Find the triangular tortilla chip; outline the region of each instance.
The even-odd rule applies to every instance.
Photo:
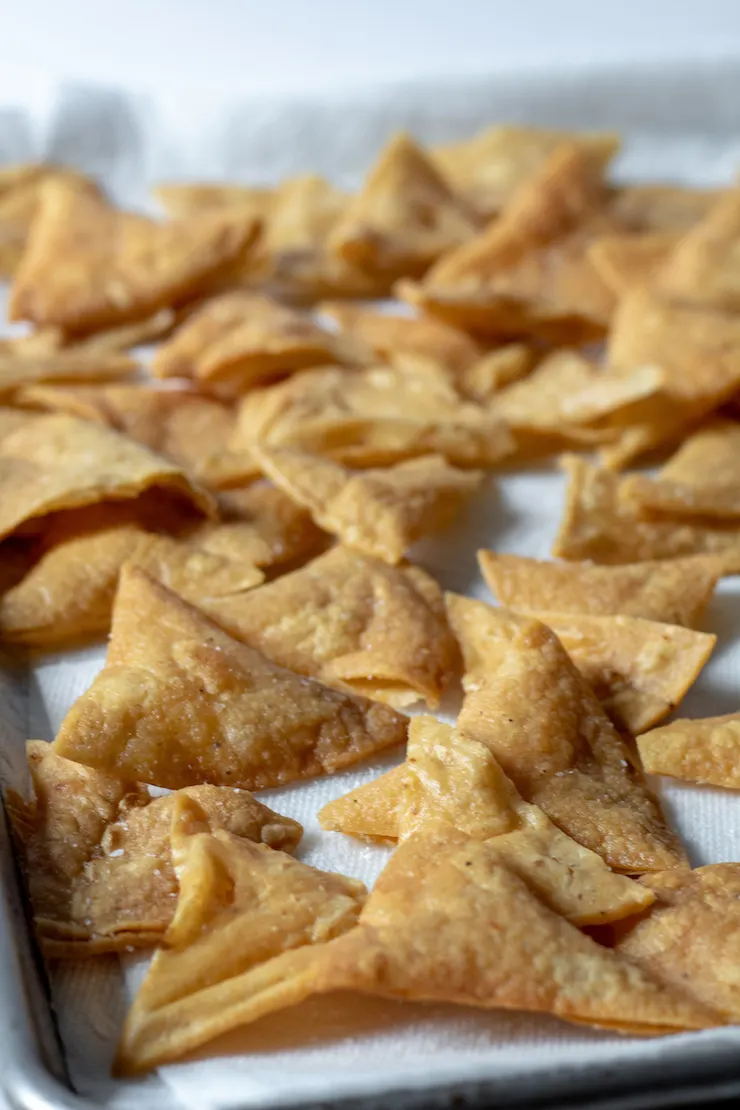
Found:
[[[679,705],[706,663],[716,643],[717,636],[680,627],[623,615],[591,615],[544,612],[538,611],[532,615],[552,629],[571,658],[598,697],[609,716],[619,728],[635,735],[650,728]]]
[[[406,806],[406,764],[402,763],[368,782],[324,805],[318,814],[319,823],[324,830],[338,832],[371,842],[393,842],[398,839],[401,816]]]
[[[456,645],[447,625],[443,597],[436,581],[419,568],[405,565],[394,568],[339,545],[302,568],[246,594],[207,602],[193,599],[230,634],[262,652],[271,660],[296,672],[401,707],[422,699],[435,708],[456,667]]]
[[[254,220],[218,210],[184,220],[161,224],[143,216],[117,210],[100,199],[59,184],[45,187],[39,214],[34,222],[26,253],[15,275],[8,309],[11,320],[28,319],[39,325],[57,325],[74,332],[95,330],[148,317],[157,309],[186,301],[204,293],[227,271],[245,257],[259,230]]]
[[[606,195],[599,166],[585,151],[571,144],[557,148],[540,170],[522,186],[500,217],[470,242],[445,255],[416,287],[409,283],[398,283],[399,295],[447,322],[483,336],[516,337],[534,335],[558,343],[575,343],[604,337],[615,302],[588,259],[586,250],[594,234],[603,231],[603,211]]]
[[[249,451],[257,441],[277,446],[293,447],[327,456],[352,466],[384,466],[430,453],[443,454],[451,463],[463,466],[491,466],[511,451],[514,442],[506,426],[482,407],[461,400],[445,371],[428,363],[421,369],[381,366],[352,370],[329,367],[304,372],[282,383],[249,393],[241,402],[237,428],[228,447],[235,451]]]
[[[155,198],[171,216],[178,218],[190,216],[210,209],[236,206],[256,219],[263,219],[270,215],[275,196],[275,190],[271,188],[232,184],[214,183],[198,183],[164,182],[156,185],[152,191]]]
[[[466,695],[457,725],[461,735],[487,745],[525,800],[538,805],[556,825],[584,846],[601,855],[615,871],[641,872],[685,865],[685,856],[676,836],[667,827],[654,800],[631,765],[627,747],[603,711],[598,700],[552,631],[540,622],[454,595],[448,595],[448,614],[464,654]]]
[[[740,528],[710,527],[699,521],[641,520],[622,494],[624,479],[575,456],[569,456],[562,461],[569,479],[563,516],[553,547],[553,555],[570,560],[590,560],[603,564],[621,564],[671,558],[692,554],[714,553],[721,557],[722,574],[740,573]]]
[[[677,720],[645,734],[638,739],[638,750],[645,773],[666,775],[682,780],[740,790],[740,714],[729,714],[724,716],[696,720],[688,719]]]
[[[728,312],[737,312],[740,308],[740,267],[737,260],[737,246],[740,233],[740,190],[732,189],[723,192],[699,222],[685,234],[665,261],[656,279],[656,286],[665,296],[678,301]]]
[[[198,930],[194,949],[174,948],[158,953],[124,1026],[117,1064],[124,1073],[138,1072],[176,1058],[223,1033],[318,993],[348,989],[400,999],[457,1003],[485,1009],[515,1009],[554,1014],[567,1020],[643,1035],[671,1032],[723,1023],[721,1017],[675,988],[663,984],[633,963],[592,940],[542,904],[523,882],[498,860],[494,841],[476,843],[451,830],[442,838],[417,833],[398,848],[376,884],[354,928],[326,944],[303,948],[269,960],[275,947],[267,948],[267,959],[256,967],[253,950],[243,956],[244,936],[252,937],[250,909],[231,923],[235,938],[226,959],[219,946],[219,963],[208,978],[198,971],[202,952],[223,939],[204,923],[219,917],[200,908],[207,900],[218,905],[221,884],[213,879],[193,914],[192,931]]]
[[[0,355],[0,396],[12,394],[23,387],[39,383],[61,383],[113,381],[129,377],[136,373],[138,365],[134,360],[119,354],[101,354],[85,351],[64,350],[47,355],[35,357],[16,357]]]
[[[660,471],[656,480],[638,474],[625,478],[622,488],[623,496],[641,512],[680,518],[700,517],[705,519],[736,520],[740,519],[740,425],[730,421],[719,421],[696,432],[685,441],[676,453]]]
[[[218,551],[222,542],[231,543],[229,536],[232,531],[234,543],[238,543],[242,558],[259,567],[278,566],[306,556],[317,547],[323,535],[313,522],[309,513],[280,490],[265,482],[257,482],[244,488],[225,491],[219,494],[217,500],[223,523],[212,527],[205,525],[199,529],[200,534],[209,535],[207,546]]]
[[[151,800],[146,791],[132,789],[55,755],[48,743],[33,741],[28,743],[28,756],[36,797],[28,804],[11,795],[8,805],[23,849],[37,925],[47,955],[73,958],[155,944],[170,923],[177,898],[177,884],[170,855],[170,826],[182,796],[195,801],[205,811],[213,828],[225,828],[232,834],[289,851],[297,845],[302,831],[298,822],[280,816],[246,792],[210,786],[202,786]]]
[[[65,717],[53,748],[59,754],[153,785],[175,788],[206,782],[258,790],[338,770],[405,739],[406,720],[389,707],[331,689],[279,667],[250,647],[233,639],[196,610],[133,565],[122,568],[105,668]]]
[[[705,216],[721,194],[720,190],[699,189],[691,187],[662,184],[625,185],[617,190],[609,211],[618,225],[628,232],[664,232],[681,234],[687,232]]]
[[[298,451],[282,448],[259,447],[254,450],[255,459],[266,475],[295,500],[309,509],[316,523],[348,546],[392,564],[400,561],[411,544],[421,537],[446,527],[480,484],[481,476],[478,472],[460,470],[450,466],[442,456],[430,455],[400,463],[387,469],[352,472],[339,464]]]
[[[245,557],[238,526],[222,525],[207,525],[181,538],[149,535],[141,538],[131,556],[133,562],[187,601],[195,605],[206,607],[216,600],[229,597],[236,601],[241,593],[261,584],[264,579],[262,572]],[[251,536],[251,529],[247,525],[246,534]]]
[[[437,832],[450,827],[476,840],[493,840],[501,861],[522,878],[552,909],[579,925],[608,922],[634,914],[647,905],[643,892],[631,879],[611,873],[604,860],[559,830],[538,807],[524,802],[487,747],[464,736],[431,717],[416,717],[411,721],[404,776],[400,767],[324,808],[319,815],[321,825],[352,834],[358,826],[365,836],[368,824],[362,815],[369,799],[370,817],[387,835],[393,832],[392,817],[396,818],[395,836],[404,839],[417,832]],[[390,792],[383,807],[382,788]],[[344,816],[350,821],[349,829],[342,826]]]
[[[183,470],[122,435],[94,423],[59,414],[39,416],[22,425],[0,442],[0,536],[7,536],[20,528],[60,510],[74,509],[102,502],[131,500],[150,490],[158,490],[176,500],[184,501],[199,511],[213,515],[216,507],[209,495],[192,481]]]
[[[736,969],[740,960],[740,865],[735,862],[699,867],[692,871],[670,871],[644,877],[641,881],[656,894],[658,899],[648,917],[638,920],[633,929],[617,944],[617,952],[643,968],[658,980],[688,993],[701,1004],[717,1011],[733,1022],[740,1020],[740,986]]]
[[[395,275],[419,275],[446,251],[467,241],[475,234],[478,225],[476,217],[465,201],[455,195],[421,148],[406,135],[400,134],[391,140],[369,172],[363,186],[347,206],[328,239],[330,250],[346,261],[370,273],[389,273]]]
[[[597,615],[619,614],[693,628],[706,608],[722,571],[722,560],[711,555],[700,555],[674,559],[649,561],[627,566],[604,567],[588,563],[557,563],[480,549],[478,559],[484,579],[500,603],[521,612],[551,611]]]
[[[587,149],[594,158],[606,164],[620,147],[618,134],[561,131],[505,125],[486,129],[469,138],[433,148],[432,153],[434,161],[448,180],[485,216],[496,215],[527,180],[539,170],[556,148],[567,142],[573,142]]]
[[[534,348],[523,343],[506,344],[483,355],[463,372],[460,383],[462,391],[472,399],[485,404],[500,390],[527,377],[538,362],[539,354]]]
[[[172,830],[172,851],[181,891],[175,916],[167,935],[168,947],[157,952],[125,1023],[116,1064],[118,1072],[142,1071],[163,1059],[174,1058],[240,1023],[240,1004],[234,988],[243,993],[243,1004],[250,1017],[256,1017],[253,1001],[270,977],[300,965],[307,953],[354,926],[366,896],[364,885],[348,877],[315,869],[270,848],[239,839],[222,829],[212,832],[197,805],[183,801]],[[301,1000],[301,991],[290,986],[275,998],[268,993],[270,1009]],[[171,1024],[168,1016],[174,1012],[177,1019]],[[217,1011],[210,1004],[218,996]]]
[[[152,364],[153,373],[160,377],[194,378],[201,386],[225,396],[235,396],[266,380],[310,367],[352,360],[353,346],[321,328],[307,316],[267,297],[245,291],[233,291],[208,301],[181,326],[170,341],[159,348]]]
[[[648,285],[656,271],[662,264],[676,245],[680,236],[671,231],[636,234],[632,233],[613,233],[597,239],[588,250],[588,257],[600,277],[616,296],[620,299],[636,288]]]

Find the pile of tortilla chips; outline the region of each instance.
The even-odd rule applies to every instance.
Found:
[[[671,718],[711,655],[718,638],[701,623],[718,580],[740,569],[740,189],[700,190],[665,184],[615,186],[607,174],[617,137],[495,126],[468,140],[429,150],[405,134],[392,137],[353,195],[312,174],[265,185],[165,183],[154,189],[166,219],[119,210],[96,183],[67,168],[37,165],[0,168],[0,273],[10,279],[9,316],[28,331],[0,342],[0,643],[38,652],[109,637],[105,666],[68,711],[56,736],[28,741],[29,790],[5,796],[43,950],[51,959],[156,949],[123,1030],[115,1068],[130,1075],[188,1055],[223,1033],[332,990],[539,1013],[636,1036],[685,1032],[740,1021],[740,862],[692,867],[645,774],[740,790],[740,712],[697,721]],[[413,559],[416,541],[453,524],[493,472],[556,462],[568,480],[552,562],[486,548],[477,557],[495,605],[449,593]],[[252,793],[345,769],[388,750],[397,757],[392,769],[326,804],[317,816],[326,834],[390,845],[390,858],[373,889],[295,859],[303,829]],[[657,453],[658,470],[618,472]],[[444,707],[453,724],[406,710]],[[401,306],[357,304],[394,293]]]

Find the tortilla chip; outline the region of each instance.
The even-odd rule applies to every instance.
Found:
[[[700,521],[642,520],[623,496],[623,478],[574,456],[568,456],[562,461],[569,480],[563,517],[553,547],[553,555],[570,560],[592,560],[597,563],[614,565],[672,558],[693,554],[715,554],[720,557],[722,574],[740,573],[740,528],[709,527]]]
[[[169,307],[160,309],[147,318],[113,327],[84,336],[69,336],[62,332],[63,345],[66,349],[80,353],[110,354],[124,352],[153,342],[168,335],[180,318],[189,308],[177,311]]]
[[[391,564],[398,563],[412,543],[428,534],[445,528],[480,484],[481,473],[456,469],[439,455],[430,455],[400,463],[387,469],[352,472],[339,464],[298,451],[283,448],[259,447],[254,450],[255,459],[265,474],[298,503],[309,509],[315,522],[348,546]]]
[[[9,807],[27,866],[37,927],[48,956],[74,958],[156,944],[171,921],[177,898],[177,883],[170,856],[170,830],[174,813],[183,796],[200,804],[214,828],[225,828],[232,834],[292,851],[303,832],[299,823],[278,815],[246,792],[203,785],[152,800],[142,788],[133,789],[55,755],[48,744],[37,740],[28,743],[28,755],[36,798],[28,804],[11,795]],[[66,834],[66,848],[60,843]]]
[[[306,371],[280,384],[250,393],[241,402],[236,430],[228,447],[234,452],[249,452],[257,442],[293,448],[328,456],[350,466],[385,466],[435,452],[459,466],[491,466],[512,450],[513,441],[506,425],[478,405],[462,401],[443,370],[428,364],[421,370],[380,366],[349,371],[334,367]]]
[[[631,931],[618,943],[617,952],[669,986],[686,991],[701,1004],[714,1009],[733,1022],[740,1020],[740,989],[736,971],[740,957],[740,866],[735,862],[699,867],[692,871],[669,871],[644,877],[641,881],[658,896],[650,915],[639,920]]]
[[[258,226],[253,220],[217,210],[186,220],[161,224],[146,217],[116,210],[101,199],[60,184],[46,186],[22,262],[15,275],[8,310],[11,320],[29,319],[38,325],[56,325],[71,331],[91,331],[139,320],[158,310],[197,297],[244,257],[256,237]]]
[[[238,530],[228,525],[207,525],[182,538],[176,539],[166,536],[142,536],[131,558],[134,563],[191,604],[206,607],[212,602],[227,598],[236,600],[241,593],[264,582],[264,574],[245,557]]]
[[[476,217],[465,201],[455,195],[421,148],[407,135],[399,134],[391,140],[369,172],[361,189],[350,201],[329,237],[329,249],[348,263],[372,274],[419,275],[447,250],[467,241],[475,234],[478,225]]]
[[[493,350],[482,356],[465,370],[461,377],[460,386],[466,395],[481,403],[489,402],[498,391],[523,379],[532,371],[539,359],[538,352],[530,346],[520,343],[511,343]]]
[[[667,297],[679,301],[721,311],[736,312],[740,309],[740,267],[735,256],[735,250],[740,228],[740,191],[733,189],[723,192],[699,222],[686,233],[666,260],[656,278],[656,287]]]
[[[267,788],[344,768],[405,739],[406,720],[384,705],[331,689],[273,664],[255,650],[229,636],[198,611],[133,565],[121,571],[105,668],[67,714],[54,745],[54,752],[130,778],[173,789],[204,782],[253,789]]]
[[[650,728],[679,705],[706,663],[716,643],[716,636],[680,627],[623,615],[602,616],[541,612],[532,615],[551,628],[618,728],[635,735]]]
[[[588,250],[588,257],[602,280],[620,300],[635,288],[649,285],[655,273],[676,246],[680,236],[671,231],[659,231],[639,234],[629,233],[613,233],[597,239]]]
[[[93,423],[61,414],[40,416],[22,425],[0,442],[0,536],[5,536],[56,511],[73,509],[102,502],[132,500],[148,490],[158,490],[176,500],[181,499],[200,512],[213,514],[215,506],[209,495],[189,478],[184,471],[118,433]]]
[[[241,489],[234,489],[218,494],[218,505],[224,524],[210,528],[211,534],[208,545],[216,551],[216,544],[228,537],[227,524],[231,526],[243,558],[259,567],[278,566],[306,556],[317,547],[322,534],[314,524],[309,513],[280,490],[262,481]],[[207,525],[200,528],[203,533],[210,531]]]
[[[618,189],[609,210],[617,224],[627,232],[647,232],[682,234],[688,231],[703,219],[721,195],[721,190],[696,189],[692,187],[661,184],[626,185]]]
[[[534,335],[555,343],[577,343],[604,337],[614,306],[614,297],[601,280],[587,257],[587,248],[597,229],[603,232],[602,213],[606,195],[599,168],[586,152],[572,144],[559,147],[513,198],[499,220],[493,222],[472,241],[445,255],[427,274],[419,287],[399,282],[398,291],[401,296],[448,323],[480,335],[513,338]]]
[[[675,835],[667,828],[657,804],[630,763],[628,750],[587,683],[571,661],[554,633],[540,622],[454,595],[448,595],[448,614],[464,654],[466,694],[457,728],[466,739],[479,741],[491,751],[524,799],[539,806],[560,829],[599,855],[616,871],[637,873],[685,865],[685,855]]]
[[[395,767],[376,778],[324,805],[318,814],[319,825],[325,830],[340,832],[361,840],[384,843],[393,842],[398,839],[401,816],[406,806],[406,763]]]
[[[77,383],[114,381],[130,377],[140,368],[134,360],[119,354],[103,354],[62,350],[47,356],[33,357],[9,357],[0,355],[0,396],[12,396],[24,387],[40,383]]]
[[[303,567],[247,594],[204,603],[194,599],[222,627],[275,662],[298,673],[401,707],[422,699],[435,708],[456,667],[456,645],[447,625],[443,598],[436,581],[419,568],[405,565],[396,568],[339,546]]]
[[[622,488],[623,497],[641,514],[688,518],[700,517],[705,519],[736,520],[740,517],[740,424],[729,421],[718,421],[693,433],[660,471],[657,480],[636,474],[625,478]]]
[[[0,405],[0,443],[4,440],[18,429],[22,427],[27,427],[34,418],[30,413],[24,412],[17,409],[3,406]]]
[[[660,774],[687,781],[734,789],[740,789],[740,717],[737,713],[723,716],[696,720],[689,719],[677,720],[642,735],[638,741],[638,749],[644,770],[651,774]]]
[[[225,208],[238,207],[242,212],[255,219],[262,220],[268,217],[273,207],[276,192],[273,188],[219,183],[196,183],[167,182],[156,185],[152,191],[155,198],[170,216],[177,218],[187,217],[217,208]]]
[[[710,555],[700,555],[674,559],[650,561],[626,566],[604,567],[587,563],[558,563],[480,550],[478,560],[484,579],[500,603],[521,612],[552,611],[562,613],[582,613],[596,616],[618,614],[687,627],[695,627],[706,607],[722,572],[722,560]]]
[[[504,125],[486,129],[469,138],[434,148],[432,154],[435,163],[450,182],[483,216],[494,216],[504,208],[520,187],[539,171],[556,149],[564,143],[572,142],[587,149],[594,158],[605,165],[619,149],[620,139],[616,133],[572,132]]]
[[[354,347],[322,329],[308,317],[269,298],[245,291],[233,291],[211,300],[182,325],[170,341],[158,349],[152,368],[156,376],[193,378],[202,386],[224,396],[235,396],[266,380],[310,367],[353,360]]]

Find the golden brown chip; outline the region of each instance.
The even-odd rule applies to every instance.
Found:
[[[37,357],[30,356],[16,357],[0,355],[0,396],[15,395],[21,388],[41,383],[77,383],[114,381],[133,376],[138,371],[138,363],[124,355],[71,350],[63,351]]]
[[[264,482],[257,482],[244,488],[236,488],[220,493],[217,500],[224,524],[210,528],[211,535],[208,546],[215,550],[217,545],[230,534],[225,526],[230,525],[243,557],[259,567],[277,566],[304,557],[317,547],[322,534],[314,524],[309,513],[280,490]],[[207,533],[210,526],[204,525],[200,532]]]
[[[715,554],[721,557],[722,574],[740,573],[740,528],[710,527],[699,521],[644,520],[638,517],[628,501],[622,496],[623,478],[574,456],[569,456],[562,461],[569,478],[563,517],[553,547],[553,555],[570,560],[592,560],[597,563],[613,565],[671,558],[693,554]]]
[[[130,559],[149,575],[192,604],[208,609],[211,603],[227,598],[237,599],[240,594],[260,584],[264,579],[262,572],[244,556],[244,550],[238,526],[213,524],[204,526],[181,538],[149,535],[141,537]]]
[[[686,440],[675,454],[660,471],[656,480],[638,474],[625,478],[622,488],[624,496],[638,511],[680,518],[700,517],[705,519],[736,520],[740,517],[740,424],[729,421],[718,421],[696,432]]]
[[[203,387],[225,396],[235,396],[264,381],[310,367],[350,361],[356,352],[353,343],[339,339],[322,329],[308,317],[267,297],[245,291],[233,291],[211,300],[182,325],[170,341],[159,348],[152,365],[156,376],[193,378]]]
[[[538,360],[538,353],[534,348],[522,343],[506,344],[483,355],[465,370],[461,377],[460,387],[466,395],[479,402],[486,403],[500,390],[526,377],[535,366]]]
[[[638,921],[633,929],[618,943],[617,952],[642,967],[651,975],[670,986],[686,991],[701,1004],[712,1008],[734,1022],[740,1020],[740,990],[736,970],[740,956],[740,866],[736,862],[699,867],[692,871],[669,871],[644,877],[641,881],[655,893],[658,899],[649,915]]]
[[[329,237],[330,250],[350,264],[370,273],[401,275],[419,275],[444,252],[470,239],[478,229],[476,216],[463,199],[455,195],[421,148],[406,135],[400,134],[391,140],[369,172],[362,188],[350,201]]]
[[[735,789],[740,788],[740,714],[729,714],[724,716],[694,720],[688,719],[676,720],[641,736],[638,741],[638,749],[644,770],[648,773],[667,775],[677,779]]]
[[[605,165],[619,149],[620,141],[618,134],[561,131],[505,125],[489,128],[469,138],[434,148],[432,152],[434,161],[448,180],[486,217],[498,214],[520,187],[542,167],[556,148],[567,142],[573,142],[583,147],[598,161]]]
[[[254,447],[254,458],[265,474],[298,503],[309,509],[316,523],[348,546],[389,563],[398,563],[412,543],[423,536],[445,528],[480,484],[481,475],[474,471],[463,471],[449,465],[442,456],[430,455],[400,463],[387,469],[353,472],[337,463],[288,448]]]
[[[158,184],[153,190],[154,197],[162,205],[169,215],[178,218],[186,217],[216,208],[237,207],[253,218],[262,220],[269,216],[274,202],[275,192],[272,188],[220,183],[193,183],[167,182]]]
[[[121,1072],[144,1070],[165,1059],[172,1059],[240,1023],[242,1010],[248,1020],[260,1015],[260,994],[267,989],[267,1011],[302,999],[300,988],[279,991],[276,998],[269,989],[270,980],[301,963],[307,953],[354,926],[367,892],[361,883],[341,875],[317,870],[270,848],[238,838],[221,828],[212,833],[200,807],[186,800],[180,806],[172,831],[172,852],[181,891],[175,915],[167,935],[167,948],[157,952],[126,1021],[115,1067]]]
[[[404,565],[395,568],[339,545],[306,566],[244,595],[207,601],[192,599],[233,636],[249,644],[277,663],[296,672],[401,707],[423,698],[434,708],[455,670],[456,645],[447,625],[443,598],[437,583],[420,568]]]
[[[627,185],[618,189],[610,208],[610,213],[618,225],[628,232],[649,232],[682,234],[688,231],[705,216],[721,194],[719,190],[696,189],[691,187],[661,184]]]
[[[740,189],[731,189],[723,192],[699,222],[689,229],[665,261],[656,277],[656,286],[667,297],[679,301],[728,312],[737,312],[740,307],[740,268],[736,256],[736,247],[740,229]]]
[[[145,319],[123,324],[82,336],[69,336],[57,329],[47,329],[51,331],[56,331],[60,334],[64,348],[79,353],[109,354],[122,352],[151,343],[156,340],[167,336],[183,314],[190,310],[189,306],[178,311],[168,307],[162,308]]]
[[[214,514],[215,506],[209,495],[189,478],[184,471],[118,433],[90,422],[59,414],[39,416],[22,425],[0,442],[0,536],[6,536],[50,513],[110,501],[128,501],[154,489],[186,502],[199,511]]]
[[[144,789],[128,787],[55,755],[48,744],[36,740],[28,743],[29,762],[36,796],[29,804],[12,795],[9,806],[25,857],[37,926],[48,955],[76,958],[156,943],[171,921],[177,898],[177,883],[171,860],[170,833],[173,817],[182,797],[195,801],[205,811],[213,828],[226,828],[231,834],[291,851],[299,841],[302,827],[291,819],[281,817],[246,792],[203,785],[152,800]]]
[[[234,452],[249,452],[256,442],[295,448],[330,457],[351,466],[387,466],[400,461],[432,453],[444,455],[451,463],[462,466],[491,466],[512,451],[513,440],[506,426],[482,407],[462,401],[444,371],[427,363],[421,370],[383,366],[348,371],[333,366],[304,372],[278,385],[251,392],[241,402],[237,428],[228,447]]]
[[[598,238],[588,250],[588,257],[600,277],[616,296],[620,299],[636,288],[649,285],[657,269],[665,260],[676,245],[681,236],[669,230],[638,234],[630,233],[614,233]]]
[[[53,747],[57,753],[153,785],[175,788],[207,782],[256,790],[339,770],[405,739],[406,720],[387,706],[334,690],[273,664],[254,649],[233,639],[200,613],[135,566],[125,566],[121,574],[105,668],[67,714]]]
[[[247,255],[259,227],[252,219],[216,210],[186,220],[160,223],[139,215],[116,210],[101,199],[56,182],[45,187],[40,210],[29,238],[28,248],[15,275],[9,302],[10,319],[28,319],[39,325],[56,325],[71,331],[92,331],[138,320],[160,309],[198,297]]]
[[[540,622],[455,595],[448,595],[448,614],[464,654],[466,695],[458,721],[459,733],[488,747],[525,800],[538,805],[559,828],[606,860],[616,871],[641,872],[685,865],[685,856],[676,836],[667,827],[656,803],[631,765],[628,750],[589,686],[576,668],[553,632]]]
[[[681,558],[649,561],[628,566],[604,567],[588,563],[557,563],[481,550],[478,559],[483,577],[500,603],[521,612],[547,611],[599,615],[619,614],[693,628],[704,611],[722,572],[722,559],[711,555],[700,555]]]
[[[536,612],[534,616],[553,630],[577,667],[598,697],[607,713],[619,728],[635,735],[651,727],[678,706],[707,661],[716,643],[716,636],[680,627],[623,615],[600,616],[562,613]]]
[[[317,816],[320,824],[324,830],[338,832],[371,842],[392,842],[398,839],[401,815],[406,805],[406,788],[405,783],[406,767],[405,763],[391,769],[378,777],[324,805]]]

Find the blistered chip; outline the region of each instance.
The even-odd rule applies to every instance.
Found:
[[[638,739],[638,750],[646,773],[665,775],[682,780],[734,789],[740,789],[740,714],[729,714],[724,716],[696,720],[680,719],[649,732]]]
[[[439,455],[430,455],[400,463],[386,469],[353,472],[335,462],[290,449],[260,447],[254,449],[254,457],[265,474],[298,503],[308,508],[317,524],[348,546],[389,563],[398,563],[415,540],[446,527],[480,484],[481,476],[478,472],[461,470],[451,466]]]
[[[401,816],[406,806],[405,763],[392,768],[385,773],[324,805],[317,816],[320,824],[324,830],[340,832],[368,842],[393,842],[398,839]]]
[[[53,747],[56,753],[135,780],[172,788],[204,783],[260,789],[339,770],[405,739],[406,720],[387,706],[327,687],[279,667],[250,647],[233,639],[199,612],[135,566],[125,566],[121,573],[106,664],[87,692],[76,701],[65,718]]]

